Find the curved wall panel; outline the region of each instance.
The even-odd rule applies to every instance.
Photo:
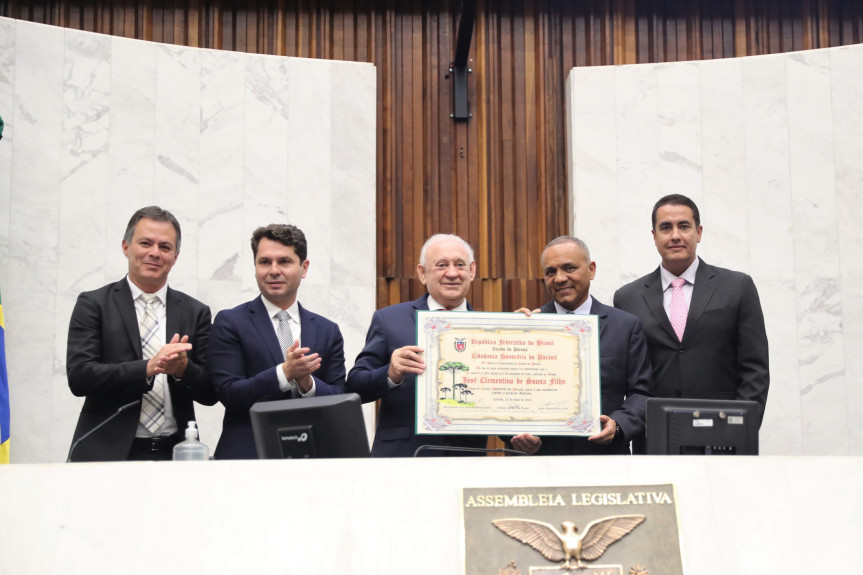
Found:
[[[770,344],[771,386],[760,438],[763,454],[863,454],[863,429],[857,424],[856,409],[863,401],[863,328],[863,230],[863,73],[863,44],[819,50],[708,61],[572,69],[567,82],[571,231],[587,241],[598,270],[592,293],[609,303],[616,288],[655,269],[660,261],[651,237],[650,212],[655,201],[667,193],[688,194],[699,206],[704,233],[697,253],[710,263],[751,274],[760,292]]]
[[[12,418],[12,462],[64,461],[82,400],[71,396],[65,380],[65,353],[68,322],[77,294],[122,278],[127,267],[120,244],[128,219],[138,207],[158,203],[179,218],[183,233],[182,250],[169,284],[208,303],[214,313],[257,296],[249,239],[253,228],[273,222],[296,223],[309,239],[310,271],[299,292],[303,305],[338,322],[344,335],[348,368],[361,348],[375,302],[375,68],[368,64],[280,57],[180,47],[0,19],[0,112],[7,124],[0,148],[0,287],[5,315]],[[204,439],[214,448],[221,428],[221,408],[197,408]]]

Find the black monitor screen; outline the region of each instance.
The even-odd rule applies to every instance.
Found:
[[[647,400],[646,445],[648,454],[678,455],[758,455],[758,405],[755,401],[732,400],[651,398]]]
[[[258,456],[261,459],[327,458],[369,457],[369,447],[359,395],[345,394],[257,403],[250,408],[250,415]]]

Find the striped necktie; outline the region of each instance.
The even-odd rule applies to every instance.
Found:
[[[142,344],[143,359],[149,359],[157,354],[162,345],[155,305],[158,297],[154,294],[143,293],[138,298],[144,302],[145,306],[140,325],[140,332]],[[141,412],[139,418],[140,423],[151,432],[155,434],[165,421],[164,391],[163,378],[158,375],[153,379],[153,389],[143,396]]]

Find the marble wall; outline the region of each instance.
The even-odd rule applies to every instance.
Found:
[[[349,366],[360,349],[375,302],[375,73],[372,65],[201,50],[98,35],[0,18],[0,112],[7,125],[0,147],[0,287],[5,315],[12,415],[12,462],[62,461],[82,402],[68,391],[65,376],[66,330],[77,294],[121,278],[127,265],[119,246],[126,221],[136,208],[155,203],[174,211],[183,226],[184,244],[170,284],[207,302],[215,312],[256,296],[248,237],[255,226],[279,220],[299,225],[309,235],[311,268],[299,295],[304,305],[337,321],[344,332]],[[660,195],[677,192],[691,196],[701,207],[704,236],[698,252],[710,263],[751,273],[761,293],[770,343],[772,382],[761,439],[764,454],[863,454],[863,428],[853,424],[852,407],[863,403],[863,291],[855,287],[863,278],[863,137],[863,45],[727,60],[573,69],[567,84],[572,232],[586,239],[598,266],[592,293],[609,304],[615,288],[652,270],[659,260],[650,237],[649,210]],[[219,433],[221,409],[199,408],[205,440],[214,445]]]
[[[156,203],[174,212],[183,227],[182,250],[169,279],[171,286],[207,302],[214,313],[257,296],[249,238],[254,227],[273,222],[295,223],[308,235],[310,268],[299,294],[303,305],[336,321],[343,331],[348,368],[361,348],[375,304],[375,68],[368,64],[300,59],[187,48],[112,37],[0,18],[0,112],[7,125],[0,147],[0,290],[5,316],[12,419],[12,462],[47,462],[64,460],[83,399],[73,397],[65,380],[65,352],[68,321],[78,293],[121,279],[127,267],[120,245],[129,216],[139,207]],[[197,408],[203,439],[214,447],[221,428],[221,408]]]
[[[697,252],[709,263],[750,273],[756,282],[764,310],[770,347],[771,385],[760,439],[762,454],[863,454],[863,427],[854,423],[857,406],[863,404],[863,226],[863,45],[725,60],[572,69],[567,82],[571,229],[588,243],[598,268],[591,292],[609,304],[616,288],[653,270],[660,262],[651,237],[650,213],[655,200],[668,193],[683,193],[699,205],[704,233]]]

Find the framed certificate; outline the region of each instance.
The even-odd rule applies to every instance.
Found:
[[[593,315],[535,314],[529,317],[519,313],[417,311],[417,345],[425,349],[426,370],[416,378],[417,415],[416,434],[452,434],[511,435],[526,432],[536,435],[589,436],[599,432],[601,410],[598,317]]]

